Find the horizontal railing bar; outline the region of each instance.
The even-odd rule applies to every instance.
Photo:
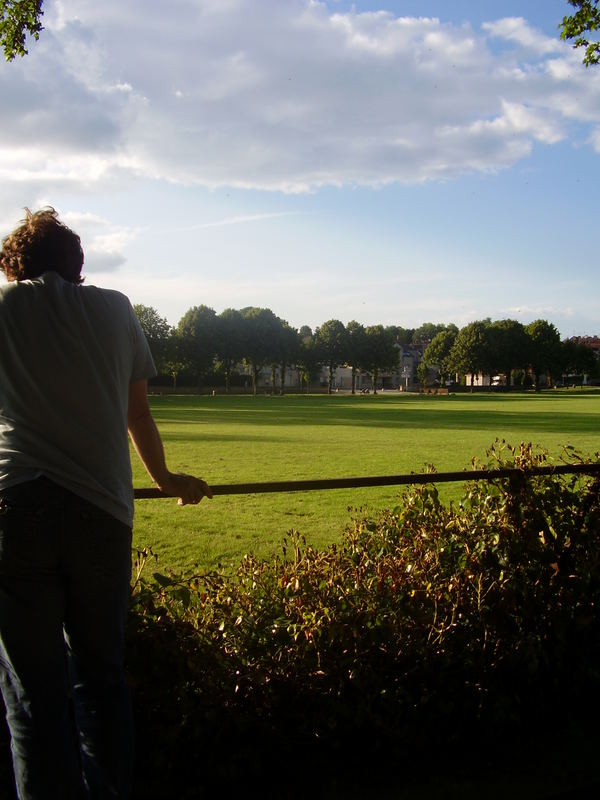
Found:
[[[416,485],[475,480],[511,478],[523,478],[533,476],[565,474],[600,474],[600,462],[595,464],[553,465],[534,467],[524,470],[516,468],[505,468],[493,470],[478,470],[432,473],[414,473],[400,475],[323,479],[211,485],[212,496],[324,490],[399,485]],[[156,488],[134,488],[134,499],[151,499],[169,497]]]

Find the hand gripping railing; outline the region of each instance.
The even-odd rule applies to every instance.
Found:
[[[533,467],[523,470],[516,468],[484,469],[467,471],[416,473],[387,476],[376,476],[323,479],[211,485],[213,496],[224,495],[253,494],[357,488],[399,485],[415,485],[476,480],[490,480],[507,478],[518,479],[545,475],[578,474],[600,475],[600,463],[578,463]],[[134,488],[134,499],[149,499],[169,497],[156,488]]]

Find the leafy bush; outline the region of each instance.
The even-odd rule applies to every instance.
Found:
[[[594,701],[600,687],[600,482],[594,477],[552,476],[480,481],[467,484],[460,506],[440,502],[433,475],[431,484],[406,489],[395,508],[373,517],[357,512],[340,545],[316,551],[291,531],[279,555],[265,562],[246,555],[233,575],[214,573],[191,577],[147,573],[151,551],[139,552],[132,610],[130,663],[140,738],[139,796],[195,797],[199,787],[222,788],[225,781],[269,780],[295,783],[319,770],[359,763],[382,764],[382,754],[394,766],[436,753],[441,757],[534,741],[564,725],[580,726],[598,710]],[[496,442],[489,452],[488,468],[514,466],[523,470],[551,462],[546,452]],[[582,458],[569,449],[565,458],[574,463]]]

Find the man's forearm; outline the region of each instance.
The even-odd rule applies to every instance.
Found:
[[[182,473],[173,473],[167,468],[162,441],[149,407],[147,397],[147,385],[145,379],[130,384],[127,420],[128,430],[134,446],[147,471],[160,490],[168,495],[179,498],[179,504],[197,504],[204,497],[212,498],[210,487],[200,478]]]
[[[138,418],[129,422],[129,433],[135,449],[150,476],[160,489],[164,488],[171,475],[166,465],[164,450],[161,438],[151,413],[149,411]]]

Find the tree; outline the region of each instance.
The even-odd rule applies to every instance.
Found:
[[[560,349],[561,345],[560,336],[554,325],[545,320],[539,319],[526,326],[525,330],[530,340],[530,365],[534,374],[536,391],[540,390],[540,379],[542,375],[549,375],[555,378],[560,372]]]
[[[453,371],[464,375],[469,373],[471,377],[471,387],[474,383],[474,375],[480,373],[484,375],[491,374],[493,360],[490,331],[491,326],[490,319],[472,322],[460,330],[448,357],[448,367]]]
[[[412,343],[424,348],[432,341],[436,334],[446,329],[446,325],[442,324],[424,323],[418,328],[414,330],[412,338]]]
[[[39,34],[43,28],[41,22],[42,12],[42,0],[0,0],[0,44],[3,48],[6,61],[13,61],[16,55],[23,56],[28,52],[24,45],[28,34],[36,40],[40,39]]]
[[[568,0],[569,4],[577,10],[574,14],[565,16],[559,27],[561,31],[561,40],[575,40],[573,45],[575,48],[584,47],[585,51],[583,62],[587,67],[600,63],[600,42],[596,40],[591,41],[587,34],[595,34],[600,28],[600,10],[598,6],[599,0]]]
[[[523,325],[516,320],[506,319],[497,321],[492,324],[494,372],[505,375],[506,385],[510,386],[512,370],[523,369],[529,365],[529,347],[530,341]]]
[[[418,365],[416,371],[416,375],[419,382],[424,389],[427,386],[428,376],[428,367],[426,361],[421,361]]]
[[[404,328],[400,326],[391,326],[395,336],[396,342],[401,345],[408,346],[413,343],[413,337],[415,333],[415,329],[410,329]]]
[[[377,382],[380,371],[392,370],[398,366],[399,356],[393,332],[382,325],[366,326],[362,366],[371,372],[373,392],[377,392]]]
[[[179,322],[177,330],[181,340],[182,354],[191,365],[196,379],[199,384],[207,373],[213,369],[217,346],[217,325],[216,312],[205,305],[201,305],[190,308]]]
[[[579,342],[575,339],[567,339],[561,343],[561,353],[560,358],[563,377],[576,375],[581,377],[582,381],[584,375],[596,375],[598,371],[598,362],[594,350],[583,343]]]
[[[249,365],[251,370],[253,394],[257,394],[258,375],[260,368],[277,360],[277,352],[275,341],[281,322],[269,308],[247,307],[240,311],[245,323],[244,358]]]
[[[319,354],[317,344],[309,326],[302,326],[299,333],[299,348],[296,359],[296,365],[299,372],[301,385],[304,383],[308,392],[311,382],[317,377],[319,370]]]
[[[446,329],[436,334],[424,351],[422,364],[425,366],[425,371],[417,369],[417,373],[420,379],[426,379],[427,376],[426,367],[437,367],[438,374],[441,382],[444,384],[453,372],[449,356],[459,331],[452,329]]]
[[[363,325],[352,319],[346,327],[347,341],[347,362],[351,369],[351,393],[355,395],[356,387],[356,377],[358,369],[363,365],[366,344],[365,337],[365,329]]]
[[[216,334],[216,354],[225,375],[225,392],[229,393],[231,372],[236,363],[242,360],[244,347],[245,333],[245,321],[240,312],[231,308],[227,308],[217,317]]]
[[[171,376],[173,388],[176,388],[178,375],[183,372],[190,370],[191,365],[186,355],[186,350],[185,343],[180,334],[176,329],[171,329],[167,347],[167,355],[164,361],[163,367],[165,372]]]
[[[335,369],[346,361],[347,353],[347,336],[346,329],[342,322],[335,319],[326,322],[320,327],[316,329],[315,338],[321,357],[322,363],[328,367],[328,394],[332,393],[333,376]]]
[[[166,368],[166,361],[168,360],[172,329],[168,322],[165,318],[160,317],[159,313],[152,307],[141,304],[135,304],[133,308],[148,342],[157,370],[159,374],[164,372]]]
[[[277,357],[277,362],[273,362],[273,371],[272,380],[273,388],[275,385],[275,368],[279,368],[280,388],[280,394],[283,395],[285,390],[285,379],[286,369],[295,361],[299,348],[299,336],[297,330],[289,325],[286,321],[278,318],[279,326],[274,343]]]

